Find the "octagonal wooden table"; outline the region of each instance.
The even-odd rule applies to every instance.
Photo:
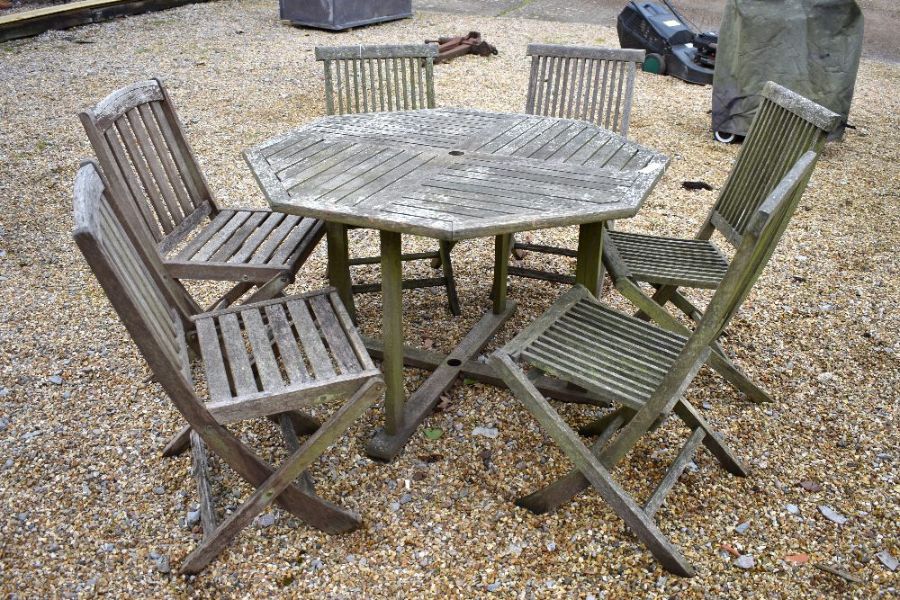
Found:
[[[335,116],[320,119],[246,151],[244,155],[273,209],[296,215],[318,217],[326,221],[330,279],[354,317],[347,249],[347,225],[380,230],[383,303],[383,344],[372,343],[372,351],[382,356],[386,385],[384,426],[366,448],[372,457],[391,460],[433,409],[441,395],[461,372],[496,384],[498,380],[472,360],[516,308],[506,297],[507,266],[511,233],[574,224],[580,225],[576,280],[597,294],[600,280],[603,221],[632,217],[663,173],[668,158],[594,125],[576,120],[459,109],[434,109],[404,112]],[[434,368],[434,372],[409,399],[404,398],[400,247],[402,234],[413,234],[451,241],[495,236],[493,307],[447,357],[436,357],[409,349],[405,357],[408,365]]]

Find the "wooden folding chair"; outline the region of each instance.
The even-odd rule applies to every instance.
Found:
[[[738,247],[757,209],[800,156],[808,150],[820,152],[828,134],[841,123],[840,116],[773,82],[768,82],[762,92],[762,101],[733,169],[709,215],[693,240],[622,232],[609,229],[604,232],[603,262],[617,290],[640,309],[638,316],[651,319],[665,328],[687,336],[689,330],[662,307],[670,301],[697,323],[703,313],[678,291],[680,287],[717,289],[729,267],[728,259],[710,239],[716,230],[733,246]],[[770,395],[749,379],[726,355],[718,343],[714,342],[709,365],[754,402],[772,401]],[[655,293],[648,297],[638,283],[645,282],[655,287]]]
[[[152,246],[159,255],[169,276],[180,279],[213,280],[235,282],[234,286],[210,308],[220,308],[231,304],[254,286],[259,286],[247,301],[273,298],[288,285],[324,234],[324,224],[319,220],[254,209],[223,209],[218,206],[185,135],[171,98],[160,80],[152,79],[135,83],[114,92],[90,110],[82,111],[79,116],[110,186],[117,191],[113,207],[121,217],[128,233],[142,249]]]
[[[435,108],[435,96],[433,76],[433,62],[438,53],[437,45],[422,44],[418,45],[382,45],[331,47],[315,47],[315,59],[324,63],[326,112],[331,115],[400,111]],[[443,286],[446,290],[450,312],[455,315],[461,314],[450,255],[452,243],[440,240],[438,250],[425,252],[401,254],[402,261],[431,260],[433,268],[442,268],[442,276],[403,280],[403,289],[408,289]],[[347,245],[347,227],[339,224],[328,224],[329,244]],[[352,285],[353,293],[368,293],[381,291],[380,283],[361,283]],[[380,263],[380,256],[350,258],[350,265],[372,265]]]
[[[631,111],[635,76],[637,65],[643,61],[645,54],[644,50],[538,44],[529,44],[526,54],[532,57],[525,112],[529,114],[589,121],[627,138]],[[571,248],[520,242],[513,238],[511,246],[514,257],[522,259],[525,251],[576,258],[578,252]],[[515,276],[563,283],[574,284],[576,279],[572,275],[509,264],[508,273]]]
[[[179,568],[183,574],[202,570],[252,519],[274,501],[311,526],[330,533],[346,532],[360,526],[360,517],[317,496],[305,470],[332,445],[380,394],[385,386],[334,290],[330,289],[195,315],[190,319],[197,332],[197,352],[205,370],[208,393],[201,398],[192,383],[188,341],[178,312],[168,303],[155,275],[144,259],[126,233],[95,164],[87,161],[80,169],[75,184],[74,239],[158,381],[192,429],[191,438],[204,538]],[[270,466],[226,428],[224,424],[261,416],[277,416],[292,454],[277,469]],[[251,497],[225,519],[218,523],[208,480],[207,448],[256,488]],[[350,397],[321,425],[299,411],[323,400]],[[296,425],[310,435],[301,445]]]
[[[575,470],[543,489],[520,500],[520,504],[539,514],[557,507],[591,485],[636,534],[665,568],[678,575],[693,575],[693,567],[657,527],[653,517],[702,442],[728,471],[745,477],[745,467],[683,395],[711,352],[711,346],[740,306],[774,250],[802,194],[818,155],[809,151],[799,159],[749,221],[736,254],[697,328],[689,337],[668,331],[638,318],[621,314],[602,305],[586,288],[578,286],[564,295],[545,313],[491,358],[491,363],[509,387],[574,464]],[[691,433],[652,495],[642,506],[612,478],[612,472],[642,437],[674,411]],[[533,384],[531,377],[545,373],[590,391],[619,407],[582,429],[582,433],[599,436],[589,450]]]

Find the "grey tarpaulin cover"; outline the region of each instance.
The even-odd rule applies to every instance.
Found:
[[[842,115],[845,123],[849,114],[862,46],[863,16],[855,0],[728,0],[719,34],[712,94],[712,130],[745,136],[759,101],[758,95],[766,81],[772,80]]]

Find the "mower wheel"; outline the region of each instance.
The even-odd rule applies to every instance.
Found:
[[[654,53],[648,53],[645,57],[642,68],[643,71],[660,75],[664,75],[666,72],[666,61],[664,56]]]
[[[736,142],[737,138],[736,134],[720,131],[714,131],[714,139],[720,143],[731,144]]]

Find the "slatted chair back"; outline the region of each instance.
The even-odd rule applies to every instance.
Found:
[[[828,134],[840,124],[841,116],[771,81],[766,83],[761,94],[762,100],[733,168],[698,237],[708,239],[715,228],[731,243],[737,247],[760,206],[802,154],[810,150],[820,152]]]
[[[433,62],[438,53],[437,46],[432,44],[415,45],[383,45],[331,47],[315,47],[315,59],[324,63],[326,106],[327,115],[408,110],[435,108],[435,98],[433,75]]]
[[[179,411],[215,453],[224,458],[247,479],[253,481],[247,475],[255,466],[247,458],[240,442],[212,416],[197,396],[192,383],[183,327],[173,308],[169,305],[111,207],[106,186],[96,165],[88,160],[81,167],[76,177],[74,196],[74,224],[73,237],[112,305],[150,367],[156,378]]]
[[[114,189],[121,187],[114,200],[127,202],[128,207],[114,206],[126,220],[126,226],[133,232],[140,232],[158,244],[160,251],[167,252],[179,242],[180,236],[217,210],[209,186],[189,145],[171,99],[162,83],[157,78],[135,83],[114,92],[91,109],[82,111],[79,115],[109,184]]]
[[[95,163],[86,160],[77,173],[74,192],[74,239],[114,308],[155,373],[178,373],[187,378],[187,358],[182,325],[150,270],[127,234],[112,206],[107,188]]]
[[[644,60],[645,50],[537,44],[529,44],[526,54],[532,58],[525,113],[545,116],[586,120],[627,137],[632,103],[636,65]]]
[[[712,343],[719,337],[749,293],[773,253],[801,198],[818,157],[816,152],[808,151],[798,159],[757,210],[747,226],[741,243],[727,271],[695,330],[670,375],[675,380],[690,370],[695,361],[692,357],[704,351],[704,359]]]

